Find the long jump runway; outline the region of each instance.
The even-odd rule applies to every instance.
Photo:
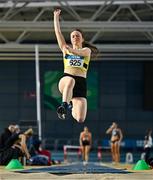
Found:
[[[14,172],[25,173],[39,173],[46,172],[48,173],[60,175],[61,174],[85,174],[104,173],[121,173],[123,174],[132,173],[124,170],[112,168],[104,165],[102,165],[99,163],[93,163],[91,162],[86,165],[82,165],[84,164],[80,162],[78,163],[74,163],[66,165],[53,166],[40,168],[36,168],[21,170],[16,171]]]

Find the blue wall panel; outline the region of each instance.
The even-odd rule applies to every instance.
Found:
[[[95,139],[96,138],[103,138],[108,137],[105,133],[106,128],[114,121],[117,121],[120,126],[123,130],[126,137],[144,137],[145,131],[148,128],[153,128],[153,111],[145,111],[143,106],[144,104],[144,61],[103,61],[92,62],[88,71],[97,71],[99,84],[98,87],[98,107],[96,111],[88,111],[85,123],[79,124],[70,116],[67,121],[60,121],[55,112],[45,108],[43,102],[43,95],[44,75],[47,70],[56,70],[63,71],[63,66],[62,61],[58,62],[41,61],[40,64],[41,95],[42,105],[41,103],[42,111],[42,123],[43,137],[58,138],[73,138],[78,137],[80,132],[86,124],[92,132]],[[36,98],[34,94],[36,93],[35,74],[35,61],[0,61],[0,125],[1,129],[8,124],[12,122],[18,122],[23,119],[32,120],[36,119]]]

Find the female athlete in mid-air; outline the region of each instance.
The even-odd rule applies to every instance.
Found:
[[[64,73],[62,77],[59,82],[59,91],[61,92],[62,96],[62,103],[57,109],[58,118],[65,119],[70,103],[72,106],[72,114],[73,118],[77,120],[79,122],[84,122],[85,118],[86,118],[87,108],[87,104],[86,95],[87,91],[86,82],[87,73],[91,56],[95,55],[98,51],[96,47],[90,44],[84,40],[84,37],[82,33],[79,29],[75,29],[75,30],[71,32],[70,36],[72,45],[72,47],[67,44],[62,34],[59,21],[61,11],[62,10],[58,9],[54,11],[54,28],[56,37],[60,48],[63,53],[64,65]]]

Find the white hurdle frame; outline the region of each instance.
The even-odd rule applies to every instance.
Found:
[[[69,145],[65,145],[63,146],[64,156],[64,160],[66,163],[67,159],[67,154],[71,155],[76,154],[78,155],[78,158],[81,154],[81,147],[79,146]],[[67,149],[78,149],[77,153],[72,152],[70,153],[67,152]]]

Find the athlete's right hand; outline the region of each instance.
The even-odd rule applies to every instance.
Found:
[[[61,10],[60,9],[56,9],[55,11],[54,9],[54,16],[59,16],[61,12]]]

